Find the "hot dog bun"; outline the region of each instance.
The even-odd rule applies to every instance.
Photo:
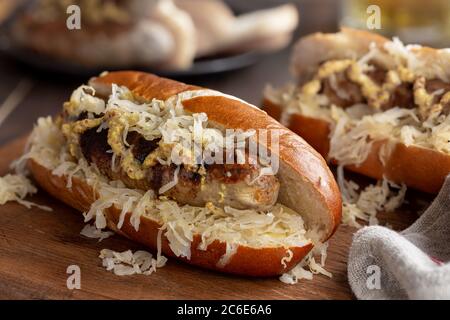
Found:
[[[366,159],[358,165],[346,165],[346,169],[377,179],[387,178],[397,183],[404,183],[408,186],[429,193],[437,193],[442,185],[446,176],[450,171],[450,154],[417,145],[409,145],[397,140],[386,138],[374,142]],[[392,45],[391,41],[379,35],[364,31],[344,28],[341,32],[334,34],[327,34],[317,33],[301,39],[296,45],[293,52],[291,62],[291,70],[297,78],[300,86],[304,84],[312,78],[322,63],[329,60],[350,59],[359,59],[369,52],[370,46],[374,44],[381,49],[379,54],[372,58],[374,62],[387,70],[394,69],[399,58],[383,49],[386,44]],[[446,50],[440,50],[418,46],[409,47],[407,54],[400,59],[408,59],[408,69],[418,76],[422,76],[426,79],[437,79],[446,83],[450,83],[450,51]],[[336,164],[340,163],[334,159],[329,159],[330,139],[334,122],[321,117],[297,113],[289,114],[288,127],[301,136],[326,158]],[[283,103],[266,94],[263,101],[264,109],[270,115],[276,119],[281,119],[284,108]],[[380,151],[383,147],[391,151],[381,160]],[[399,105],[400,108],[409,108],[405,105]]]
[[[341,220],[341,199],[336,183],[323,158],[302,139],[271,118],[264,112],[236,98],[218,93],[190,98],[188,93],[202,89],[149,74],[130,71],[109,73],[91,80],[90,85],[96,89],[99,95],[107,96],[110,92],[112,84],[127,87],[136,96],[144,100],[158,99],[165,100],[183,92],[187,95],[182,102],[185,111],[189,113],[206,112],[209,121],[213,126],[245,130],[262,128],[281,129],[283,133],[280,138],[279,156],[280,160],[280,168],[277,175],[281,185],[278,202],[297,212],[301,212],[308,230],[313,230],[320,242],[325,242],[333,233]],[[225,252],[227,244],[219,239],[208,246],[206,250],[199,250],[200,235],[195,235],[191,245],[191,259],[181,258],[189,263],[202,267],[230,273],[252,276],[273,276],[285,272],[300,262],[311,249],[312,244],[288,248],[284,247],[251,247],[239,245],[236,252],[225,265],[217,264]],[[39,185],[52,195],[80,211],[86,211],[99,196],[87,182],[76,177],[72,177],[72,188],[67,188],[67,175],[57,176],[37,159],[33,158],[29,160],[30,171]],[[150,218],[142,216],[139,231],[132,228],[129,212],[121,228],[117,228],[120,212],[117,208],[112,207],[104,211],[108,227],[129,238],[155,249],[158,231],[162,226]],[[175,256],[168,244],[168,240],[163,234],[162,241],[162,252],[169,256]],[[288,261],[281,262],[290,249],[293,257]],[[269,144],[267,149],[272,150]]]

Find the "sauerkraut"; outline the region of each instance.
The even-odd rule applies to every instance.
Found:
[[[26,196],[31,195],[36,193],[37,191],[36,187],[32,184],[30,180],[23,175],[19,174],[8,174],[0,178],[0,205],[3,205],[7,202],[11,201],[15,201],[24,206],[28,208],[34,206],[47,211],[51,211],[52,209],[46,206],[40,205],[30,201],[24,200]]]
[[[358,184],[350,180],[345,180],[344,175],[343,166],[341,165],[337,168],[338,182],[342,194],[343,202],[343,213],[342,224],[349,225],[358,228],[362,227],[358,220],[364,221],[371,225],[377,225],[379,222],[376,216],[378,212],[382,211],[391,212],[400,207],[403,202],[407,188],[405,184],[398,185],[385,178],[374,185],[368,185],[365,189],[361,190]]]
[[[294,268],[287,272],[281,275],[279,279],[284,283],[289,284],[295,284],[302,279],[311,280],[313,279],[314,274],[321,274],[331,278],[333,274],[324,268],[327,256],[328,243],[326,242],[315,246],[313,250],[298,264]],[[315,259],[320,254],[320,261],[318,264]]]
[[[102,260],[102,264],[108,271],[112,271],[116,275],[123,276],[137,274],[149,275],[165,265],[167,259],[161,256],[159,260],[154,258],[152,254],[146,251],[140,250],[133,252],[129,250],[122,252],[118,252],[108,249],[102,249],[99,256]]]
[[[86,224],[80,232],[80,234],[88,238],[96,239],[100,242],[105,239],[113,235],[115,233],[111,231],[104,231],[95,227],[95,226],[90,224]]]

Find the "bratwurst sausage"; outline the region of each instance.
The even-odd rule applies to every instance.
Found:
[[[219,207],[228,206],[238,209],[247,209],[266,210],[273,206],[277,199],[280,186],[277,178],[273,175],[260,175],[260,165],[247,163],[239,164],[220,164],[204,165],[204,169],[200,174],[200,166],[196,170],[183,165],[178,170],[177,175],[178,183],[162,194],[171,198],[182,204],[187,204],[195,206],[204,206],[208,201]],[[120,168],[113,168],[112,154],[110,152],[111,147],[108,143],[108,129],[104,129],[98,132],[98,126],[87,130],[80,135],[80,146],[83,156],[88,162],[96,165],[101,172],[111,180],[121,180],[127,187],[144,190],[153,189],[157,195],[162,187],[174,180],[176,165],[165,165],[158,163],[146,170],[146,175],[144,179],[132,179]],[[136,132],[128,132],[127,139],[135,159],[142,163],[146,156],[158,148],[158,140],[149,141]]]

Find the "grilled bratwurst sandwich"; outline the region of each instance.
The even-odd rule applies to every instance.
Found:
[[[397,39],[390,41],[376,34],[344,28],[339,34],[314,34],[301,39],[296,45],[292,59],[292,69],[298,79],[298,84],[278,89],[267,88],[265,95],[265,108],[268,113],[299,134],[326,158],[353,171],[378,179],[385,178],[426,192],[437,193],[450,169],[450,52],[447,48],[439,50],[413,45],[405,46]]]
[[[178,257],[192,264],[231,273],[253,276],[272,276],[286,272],[304,259],[314,246],[319,246],[332,235],[341,219],[341,199],[336,183],[323,158],[300,138],[258,109],[234,97],[215,91],[192,86],[140,72],[113,72],[92,79],[88,85],[76,89],[57,118],[43,118],[39,120],[30,139],[28,153],[24,156],[35,180],[52,195],[84,213],[85,221],[94,220],[97,229],[108,227],[125,236],[170,256]],[[254,153],[254,146],[266,153]],[[275,159],[278,167],[268,163]],[[204,152],[196,153],[194,148],[200,148]]]

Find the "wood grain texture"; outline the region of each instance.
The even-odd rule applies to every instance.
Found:
[[[347,282],[346,265],[348,250],[354,229],[342,225],[331,240],[326,268],[333,273],[333,279],[318,275],[311,281],[304,280],[296,285],[285,285],[277,279],[251,279],[221,274],[201,269],[170,259],[166,266],[150,276],[139,275],[120,277],[106,271],[101,265],[101,261],[98,256],[101,249],[106,248],[117,251],[145,249],[139,245],[117,235],[100,242],[80,236],[79,233],[83,227],[83,221],[79,213],[41,191],[30,200],[53,207],[53,212],[47,212],[35,208],[30,210],[13,202],[0,206],[0,299],[7,299],[352,299],[353,296]],[[415,220],[417,208],[431,199],[414,192],[411,196],[409,206],[394,214],[382,214],[381,221],[388,221],[396,229],[402,229]],[[11,161],[19,156],[22,151],[24,140],[20,139],[0,148],[0,175],[5,174]],[[81,290],[70,290],[66,288],[67,266],[77,264],[81,270]]]

